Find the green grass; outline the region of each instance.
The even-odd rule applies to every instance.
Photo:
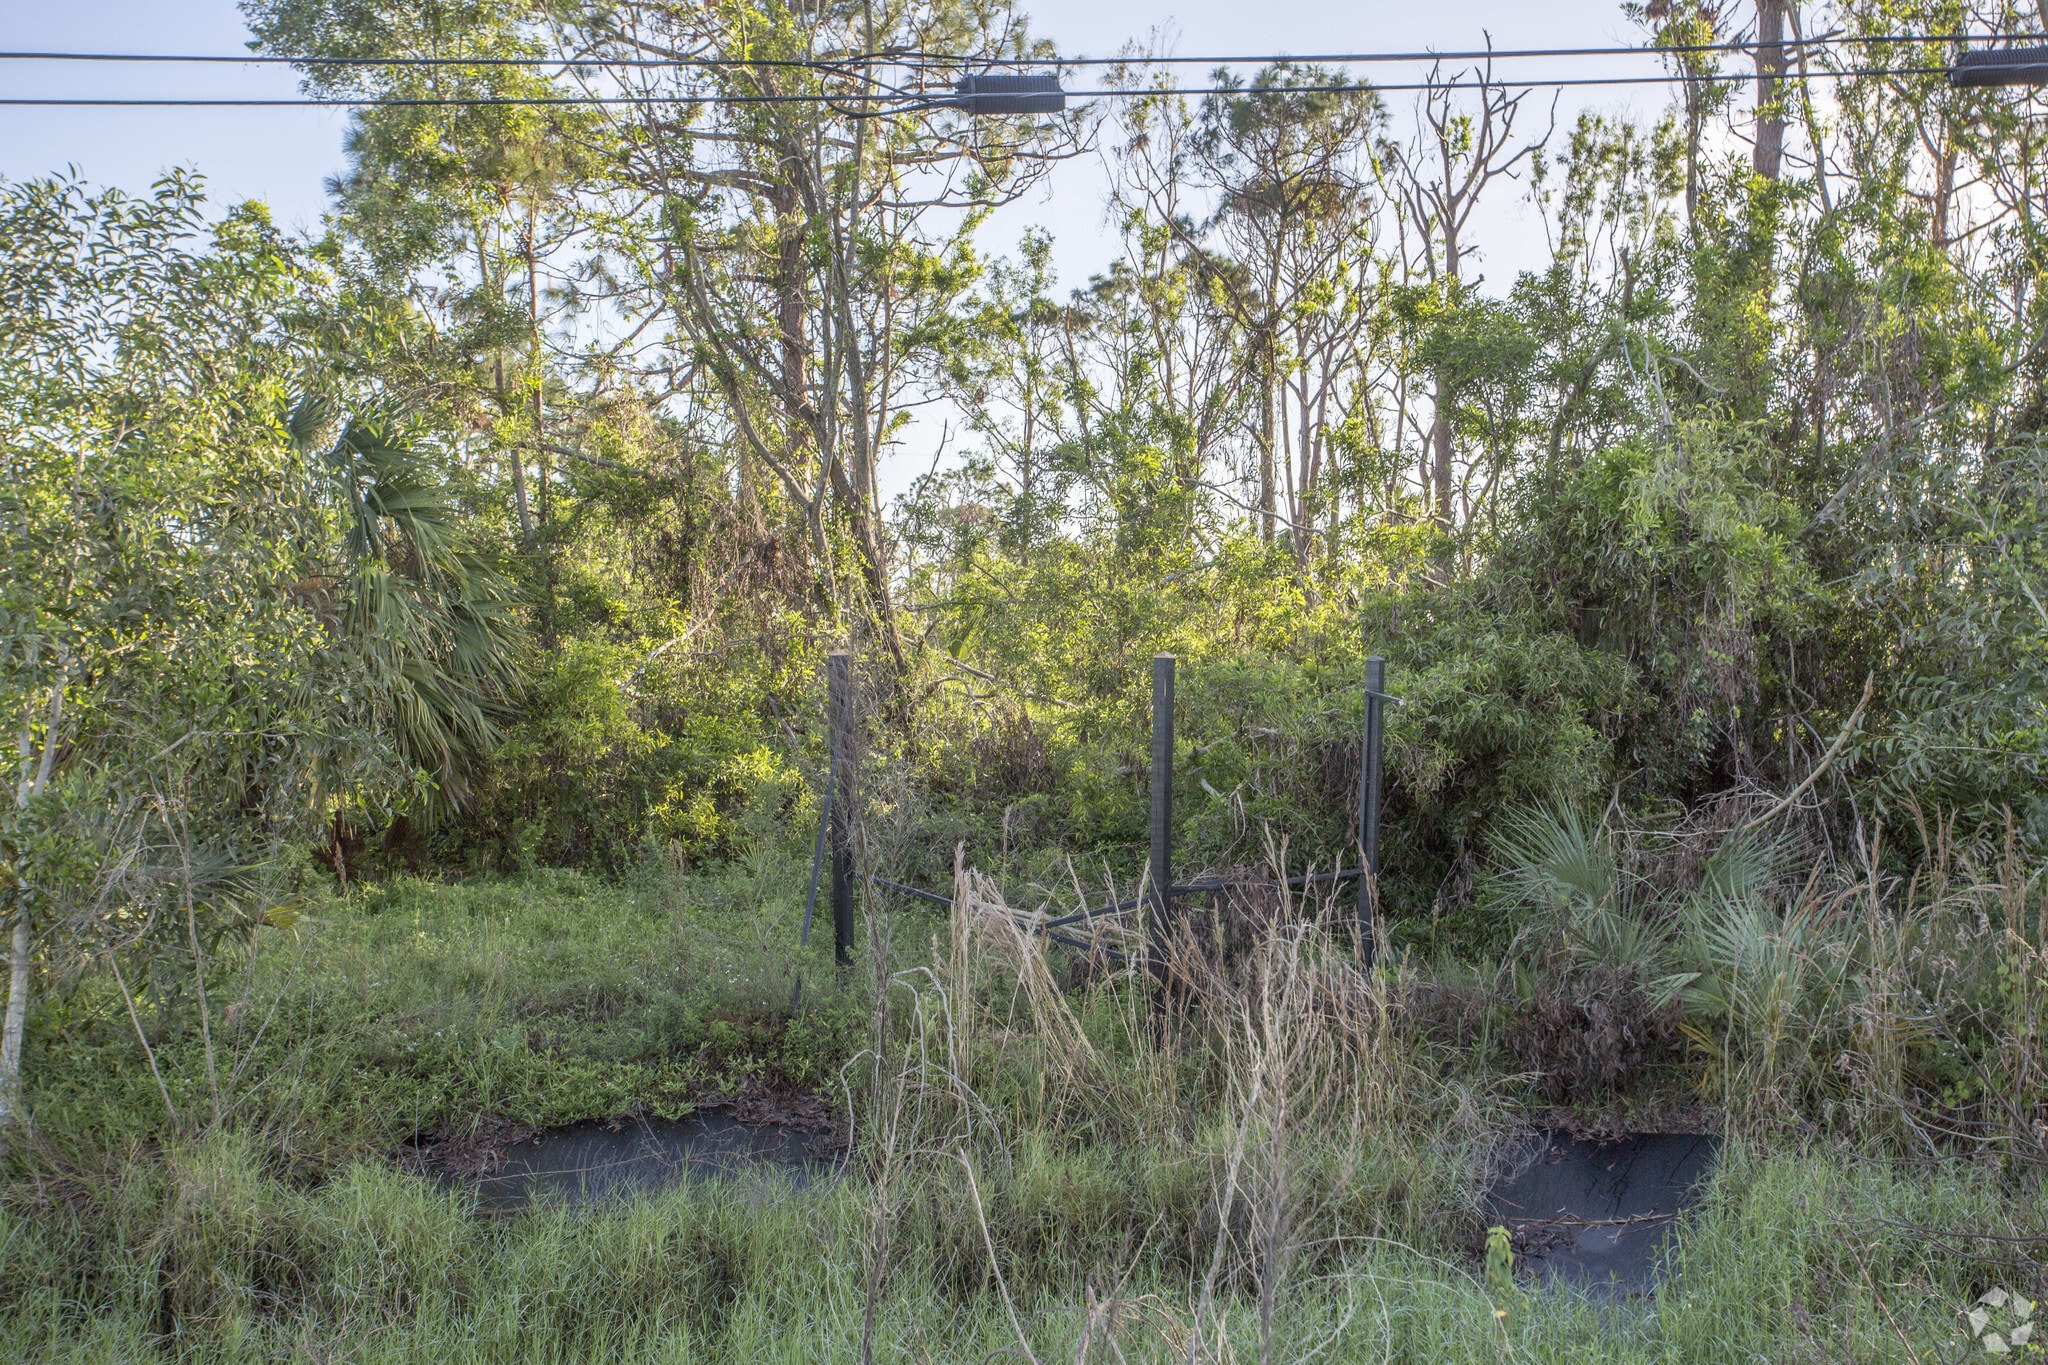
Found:
[[[342,1358],[365,1361],[830,1360],[858,1358],[865,1304],[866,1210],[854,1185],[802,1192],[775,1185],[680,1188],[626,1208],[481,1219],[456,1195],[372,1162],[353,1163],[307,1189],[267,1172],[263,1153],[242,1139],[219,1137],[171,1149],[160,1163],[131,1166],[120,1179],[0,1216],[0,1347],[9,1359],[76,1360]],[[1501,1322],[1466,1260],[1451,1248],[1362,1242],[1283,1295],[1274,1324],[1274,1358],[1302,1360],[1321,1344],[1338,1360],[1698,1362],[1957,1359],[1958,1311],[1997,1275],[1988,1262],[1900,1235],[1879,1219],[1980,1232],[2006,1227],[2011,1204],[2042,1196],[1965,1167],[1909,1176],[1832,1153],[1733,1154],[1683,1241],[1683,1275],[1655,1301],[1604,1309],[1567,1294],[1533,1292]],[[1109,1359],[1106,1327],[1129,1359],[1183,1358],[1197,1294],[1176,1255],[1140,1245],[1097,1263],[1074,1258],[1060,1275],[1010,1275],[1019,1325],[1040,1359],[1074,1360],[1091,1303],[1097,1315],[1096,1359]],[[1019,1343],[998,1292],[947,1289],[942,1246],[917,1237],[902,1246],[878,1301],[877,1360],[980,1360]],[[1216,1305],[1237,1356],[1255,1358],[1260,1327],[1251,1295],[1238,1293]]]
[[[254,970],[214,980],[216,1075],[243,1077],[223,1098],[239,1122],[324,1154],[388,1149],[416,1134],[490,1113],[541,1126],[638,1110],[669,1116],[688,1111],[696,1097],[764,1082],[815,1087],[849,1050],[856,1007],[836,990],[826,943],[800,956],[793,941],[802,906],[752,897],[745,875],[613,887],[575,873],[545,873],[516,880],[446,884],[406,879],[309,905],[307,919],[288,929],[260,929]],[[99,971],[58,990],[38,1012],[25,1049],[30,1108],[47,1138],[77,1159],[163,1136],[170,1119],[114,979]],[[142,1023],[152,1035],[172,1107],[187,1121],[212,1113],[203,1041],[177,1000],[151,996],[137,983]],[[790,1018],[791,971],[805,964],[812,1009]]]
[[[0,1197],[0,1359],[68,1361],[823,1361],[922,1361],[1184,1359],[1199,1320],[1205,1360],[1760,1362],[1970,1359],[1958,1311],[1994,1283],[2040,1295],[2042,1243],[1995,1240],[2037,1235],[2048,1192],[2024,1164],[1892,1162],[1876,1149],[1796,1135],[1734,1141],[1682,1243],[1682,1275],[1653,1302],[1601,1307],[1561,1292],[1498,1305],[1477,1280],[1476,1159],[1501,1127],[1525,1116],[1502,1077],[1488,1081],[1399,1033],[1361,1033],[1333,1073],[1312,1047],[1271,1076],[1302,1106],[1280,1140],[1273,1111],[1243,1102],[1252,1032],[1162,1055],[1113,983],[1065,996],[1081,1041],[1056,1042],[994,943],[981,938],[970,1074],[946,1069],[963,979],[947,976],[944,922],[913,911],[893,923],[900,966],[940,959],[898,979],[890,1065],[856,1055],[871,1035],[867,998],[836,983],[821,941],[805,960],[807,1011],[788,1015],[799,900],[762,889],[802,881],[765,863],[710,877],[649,877],[618,887],[563,873],[456,885],[402,880],[311,907],[308,923],[269,931],[246,982],[216,962],[217,1070],[244,1069],[213,1125],[202,1042],[175,1001],[140,1000],[180,1123],[170,1124],[118,990],[97,973],[52,994],[31,1031],[28,1066],[41,1143],[13,1153]],[[396,1159],[413,1135],[492,1112],[535,1125],[640,1110],[667,1114],[747,1084],[835,1085],[843,1067],[858,1099],[867,1172],[893,1162],[893,1194],[884,1210],[864,1176],[799,1192],[776,1180],[674,1189],[634,1204],[493,1218]],[[1278,1173],[1298,1221],[1290,1263],[1271,1271],[1247,1211]],[[1218,1259],[1218,1189],[1243,1134],[1259,1149]],[[911,1112],[893,1149],[875,1123],[893,1095]]]

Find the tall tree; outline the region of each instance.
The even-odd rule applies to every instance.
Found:
[[[1372,154],[1383,123],[1379,99],[1367,88],[1348,89],[1340,72],[1285,63],[1260,71],[1242,91],[1226,72],[1218,78],[1231,92],[1205,96],[1194,145],[1196,183],[1216,197],[1211,225],[1218,290],[1239,325],[1244,358],[1242,373],[1257,401],[1262,534],[1271,537],[1277,472],[1286,491],[1288,536],[1299,565],[1307,565],[1319,518],[1330,509],[1325,487],[1336,452],[1332,437],[1364,398],[1359,350],[1374,315],[1376,205],[1370,191],[1374,178]]]
[[[552,593],[549,521],[561,447],[576,445],[566,413],[551,420],[546,392],[561,385],[553,352],[569,322],[560,306],[569,256],[581,232],[574,197],[604,141],[603,127],[587,109],[539,104],[560,92],[540,62],[551,54],[542,14],[530,5],[497,1],[380,5],[354,0],[243,0],[259,51],[322,60],[304,66],[305,88],[324,97],[368,97],[387,102],[358,109],[346,139],[349,169],[333,181],[332,250],[341,266],[375,289],[407,296],[435,321],[433,347],[414,357],[412,384],[487,432],[523,548],[542,561],[541,619],[548,627]]]
[[[1494,78],[1490,65],[1448,77],[1433,71],[1420,107],[1421,132],[1415,148],[1389,148],[1401,170],[1400,193],[1419,265],[1441,311],[1459,308],[1470,285],[1465,262],[1477,248],[1469,233],[1474,212],[1494,182],[1513,176],[1543,147],[1551,130],[1534,139],[1518,140],[1515,129],[1528,91],[1513,92]],[[1435,376],[1426,445],[1423,483],[1430,491],[1435,519],[1440,529],[1449,530],[1456,524],[1454,414],[1456,396],[1454,376],[1447,372]]]
[[[649,97],[635,121],[616,125],[616,175],[603,185],[605,246],[622,287],[613,302],[637,321],[666,320],[717,389],[740,461],[742,498],[759,498],[750,470],[764,470],[807,531],[816,568],[828,585],[835,577],[834,522],[849,532],[858,596],[885,646],[904,667],[879,490],[879,466],[937,362],[954,303],[974,278],[973,226],[988,208],[1017,197],[1038,171],[1063,124],[1024,116],[974,121],[941,101],[897,98],[903,75],[870,53],[935,53],[956,70],[1031,52],[1020,23],[1005,9],[899,1],[791,9],[780,4],[715,8],[659,4],[591,16],[572,41],[589,57],[703,56],[747,64],[633,70],[631,89]]]

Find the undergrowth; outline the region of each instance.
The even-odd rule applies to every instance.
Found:
[[[759,879],[744,866],[714,876],[644,877],[619,886],[567,871],[450,885],[404,878],[309,902],[286,929],[262,929],[212,1022],[223,1108],[236,1124],[286,1148],[328,1157],[391,1147],[415,1135],[492,1113],[535,1127],[628,1112],[687,1113],[701,1097],[768,1086],[812,1088],[824,1084],[858,1032],[864,1007],[833,978],[827,941],[807,956],[783,941],[791,903],[759,894]],[[62,984],[38,1014],[30,1036],[32,1107],[44,1139],[76,1157],[154,1140],[212,1112],[203,1037],[177,995],[135,989],[137,1014],[131,1019],[119,982],[104,972],[82,972]],[[791,1016],[794,974],[809,967],[809,1010]]]
[[[596,1212],[542,1211],[506,1221],[475,1218],[462,1197],[363,1161],[308,1189],[276,1177],[248,1140],[219,1136],[173,1148],[160,1165],[1,1212],[0,1347],[10,1359],[61,1361],[344,1359],[368,1362],[858,1360],[863,1334],[868,1211],[852,1183],[799,1193],[770,1184],[683,1186],[638,1204]],[[1270,1347],[1275,1359],[1482,1361],[1954,1360],[1963,1358],[1957,1310],[1992,1283],[2013,1283],[2006,1248],[1903,1236],[1898,1223],[2002,1235],[2028,1229],[2042,1192],[1979,1169],[1903,1170],[1826,1151],[1733,1152],[1683,1243],[1683,1275],[1650,1304],[1601,1308],[1567,1294],[1533,1296],[1504,1320],[1453,1239],[1361,1239],[1286,1302]],[[872,1356],[883,1361],[979,1360],[1029,1350],[1042,1360],[1186,1360],[1192,1321],[1186,1265],[1155,1241],[1135,1239],[1105,1260],[1078,1246],[1043,1262],[1005,1258],[1006,1283],[1022,1338],[994,1290],[967,1292],[949,1281],[950,1243],[907,1228],[877,1306]],[[1220,1301],[1215,1358],[1255,1358],[1260,1335],[1256,1297]],[[1068,1220],[1125,1223],[1130,1186],[1079,1180],[1060,1211]],[[991,1206],[991,1237],[1007,1248],[1026,1214]],[[1044,1164],[1025,1178],[1058,1183],[1058,1168]]]
[[[616,885],[565,872],[451,885],[406,879],[358,889],[264,928],[247,957],[217,956],[209,1031],[175,1000],[80,973],[50,998],[33,1035],[37,1138],[14,1151],[0,1207],[0,1348],[19,1358],[91,1360],[984,1360],[1952,1360],[1977,1350],[1959,1313],[1990,1288],[2044,1295],[2043,908],[2034,878],[1997,846],[1931,827],[1923,876],[1888,881],[1876,855],[1828,868],[1795,836],[1738,811],[1707,832],[1624,829],[1562,808],[1512,820],[1481,897],[1510,929],[1501,958],[1430,962],[1402,951],[1360,970],[1348,894],[1296,896],[1245,875],[1159,950],[1138,925],[1104,925],[1088,958],[1049,943],[1003,886],[960,864],[950,914],[875,904],[855,967],[832,969],[824,928],[797,953],[799,852],[775,843],[718,873],[693,873],[655,858]],[[1606,1126],[1676,1113],[1727,1135],[1718,1172],[1677,1241],[1675,1277],[1653,1300],[1600,1306],[1566,1289],[1506,1292],[1480,1274],[1480,1189],[1512,1133],[1545,1121]],[[419,1173],[408,1144],[498,1116],[531,1125],[689,1107],[763,1088],[829,1096],[850,1138],[845,1176],[798,1188],[774,1174],[683,1186],[634,1203],[485,1218],[460,1183]]]

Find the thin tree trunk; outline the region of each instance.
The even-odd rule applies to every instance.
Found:
[[[552,553],[546,542],[550,508],[550,487],[544,417],[544,393],[545,369],[538,310],[538,287],[536,250],[537,210],[529,203],[527,229],[524,241],[529,290],[529,327],[534,379],[533,410],[538,502],[537,525],[542,543],[540,547],[544,597],[540,615],[541,641],[551,648],[555,642],[554,608],[555,582]]]
[[[529,312],[530,346],[534,376],[533,417],[535,429],[536,468],[538,476],[538,527],[544,533],[547,527],[550,504],[544,408],[544,380],[545,372],[538,317],[537,282],[537,265],[533,240],[530,230],[525,247],[529,282]]]
[[[1446,381],[1439,379],[1436,384],[1433,397],[1435,408],[1430,433],[1430,459],[1436,522],[1442,530],[1450,531],[1454,524],[1452,505],[1453,446],[1449,411],[1454,398]]]
[[[1261,542],[1270,546],[1275,536],[1276,485],[1273,374],[1274,367],[1269,347],[1259,360],[1261,407],[1259,486],[1257,501],[1259,512],[1259,531]]]
[[[1930,220],[1932,243],[1937,249],[1946,250],[1950,243],[1950,226],[1959,156],[1956,144],[1943,120],[1941,144],[1935,163],[1936,176],[1932,194]]]
[[[16,902],[9,957],[9,992],[4,1022],[0,1027],[0,1130],[23,1124],[27,1118],[22,1099],[21,1060],[27,1007],[32,986],[31,888],[25,879],[16,886]],[[32,778],[27,769],[33,742],[28,722],[24,722],[20,752],[23,771],[17,787],[17,812],[23,810],[44,791],[54,763],[70,666],[69,655],[60,650],[58,670],[52,688],[48,723]]]
[[[526,481],[523,457],[516,449],[511,452],[511,460],[516,512],[520,529],[522,546],[530,546],[533,536],[533,523]],[[502,349],[494,353],[495,386],[498,412],[501,419],[510,419],[511,413]],[[486,228],[481,221],[473,221],[472,226],[480,277],[486,285],[493,285],[493,276],[485,246]],[[502,296],[504,281],[502,273],[494,285]]]
[[[205,985],[204,954],[196,932],[196,917],[190,888],[191,870],[189,864],[189,852],[181,843],[181,852],[185,852],[188,860],[185,870],[186,884],[183,898],[188,940],[193,955],[195,991],[199,1008],[204,1056],[214,1126],[218,1127],[224,1118],[217,1071],[216,1056],[210,1025],[210,1006]]]
[[[849,218],[842,228],[835,223],[834,266],[831,279],[833,308],[838,315],[842,351],[839,372],[847,385],[851,420],[839,424],[834,447],[820,454],[831,460],[834,490],[851,513],[852,527],[862,560],[872,610],[899,677],[909,672],[895,613],[886,551],[876,524],[880,513],[876,479],[877,452],[872,443],[880,436],[870,424],[874,417],[869,390],[871,376],[861,354],[852,301],[855,226],[852,216],[859,213],[862,202],[862,174],[869,138],[868,122],[864,119],[858,124],[853,148],[851,181],[847,198]],[[871,4],[864,4],[868,51],[873,51]],[[853,436],[849,461],[838,454],[849,426]],[[825,395],[827,404],[837,404],[837,391]]]
[[[785,152],[784,168],[787,174],[771,195],[778,237],[775,280],[780,346],[780,381],[787,411],[783,422],[789,446],[787,460],[792,469],[803,467],[802,453],[809,444],[816,415],[809,400],[811,343],[808,316],[810,301],[805,283],[807,225],[802,215],[802,200],[793,178],[803,165],[798,152]],[[765,526],[747,455],[741,451],[740,493],[743,517],[756,535],[765,534]]]
[[[520,528],[522,545],[530,546],[533,540],[534,528],[526,480],[523,453],[514,450],[511,459],[516,510]],[[503,356],[500,352],[495,359],[496,386],[500,413],[509,416],[508,396],[504,368]]]
[[[11,938],[9,989],[4,1026],[0,1033],[0,1128],[12,1127],[26,1119],[21,1097],[21,1059],[27,1004],[31,986],[31,934],[28,919],[27,889],[24,885],[21,890]]]
[[[1300,490],[1299,505],[1295,515],[1294,548],[1298,575],[1305,577],[1310,556],[1313,550],[1316,528],[1318,471],[1312,436],[1313,414],[1307,393],[1308,381],[1305,359],[1296,386],[1296,398],[1299,406],[1298,432],[1300,471],[1299,486]]]
[[[1296,482],[1293,443],[1289,422],[1290,410],[1287,391],[1284,385],[1279,390],[1280,402],[1276,423],[1280,436],[1280,445],[1275,454],[1276,469],[1282,476],[1287,516],[1285,520],[1288,543],[1291,552],[1298,558],[1300,551],[1300,531],[1301,501]]]
[[[1757,0],[1758,42],[1756,54],[1757,86],[1757,118],[1753,165],[1757,174],[1767,181],[1776,182],[1781,174],[1784,137],[1786,123],[1782,98],[1782,78],[1786,68],[1784,48],[1785,0]]]
[[[1305,572],[1313,546],[1316,524],[1317,465],[1312,437],[1313,415],[1307,393],[1308,382],[1307,363],[1305,357],[1301,363],[1300,376],[1296,383],[1296,397],[1299,409],[1298,420],[1300,507],[1298,514],[1296,557],[1298,571]]]
[[[1812,100],[1810,65],[1798,8],[1796,4],[1788,8],[1788,17],[1797,46],[1801,108],[1812,153],[1815,178],[1823,209],[1831,213],[1833,207],[1826,168],[1826,151],[1819,120]]]
[[[1690,58],[1681,58],[1687,133],[1685,156],[1686,175],[1684,200],[1687,229],[1692,227],[1696,218],[1700,181],[1699,166],[1704,117],[1702,106],[1704,95],[1703,84],[1689,68]]]
[[[1452,494],[1454,451],[1450,415],[1456,397],[1447,381],[1440,377],[1435,382],[1430,440],[1431,469],[1437,525],[1446,532],[1455,528]],[[1447,214],[1444,221],[1444,290],[1446,303],[1454,308],[1461,304],[1461,278],[1462,248],[1458,232],[1460,220]]]

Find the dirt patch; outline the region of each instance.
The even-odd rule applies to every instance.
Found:
[[[449,1121],[412,1145],[409,1164],[422,1171],[462,1179],[472,1179],[492,1174],[504,1167],[507,1149],[533,1138],[538,1130],[501,1115],[483,1115],[467,1121]]]

